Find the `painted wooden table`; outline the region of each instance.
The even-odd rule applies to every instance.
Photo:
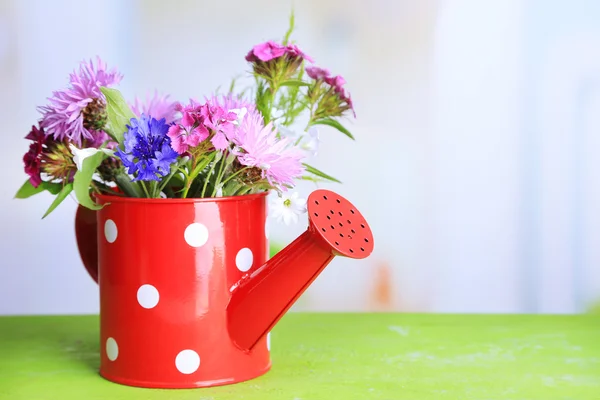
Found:
[[[64,399],[90,400],[99,399],[173,399],[213,400],[226,399],[276,399],[280,400],[339,399],[578,399],[600,399],[600,316],[411,315],[401,314],[299,314],[288,314],[272,333],[272,370],[260,378],[236,385],[205,389],[181,390],[162,390],[133,388],[110,383],[96,373],[99,362],[98,320],[96,316],[24,317],[0,317],[0,399],[21,400]]]

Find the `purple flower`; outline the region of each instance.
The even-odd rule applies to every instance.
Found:
[[[158,181],[163,177],[169,174],[171,164],[176,162],[178,155],[171,147],[171,140],[167,135],[169,128],[164,118],[159,120],[143,114],[139,119],[133,118],[130,121],[131,125],[128,125],[128,130],[124,135],[124,149],[119,148],[115,153],[121,160],[123,164],[128,170],[127,173],[135,175],[133,181],[141,180],[148,181],[153,180]]]
[[[98,57],[96,63],[83,61],[78,72],[74,71],[70,76],[70,86],[66,89],[53,92],[48,105],[39,107],[39,111],[43,114],[40,125],[44,128],[46,136],[52,136],[57,140],[67,140],[81,146],[85,140],[87,145],[102,143],[109,138],[103,130],[107,119],[105,101],[104,97],[100,90],[101,86],[109,87],[119,83],[122,77],[115,69],[107,71],[106,64]]]
[[[255,62],[260,61],[267,62],[273,59],[280,57],[286,53],[286,47],[272,41],[268,41],[254,46],[252,50],[246,55],[246,60],[250,62]]]
[[[322,68],[314,66],[308,66],[310,67],[306,67],[306,71],[307,75],[313,79],[318,80],[324,80],[324,79],[329,77],[331,75],[330,74],[329,70]]]
[[[144,103],[137,96],[131,106],[133,113],[139,118],[142,114],[149,115],[156,119],[160,119],[164,118],[168,124],[175,122],[178,118],[177,102],[169,100],[169,95],[160,95],[155,91],[153,97],[146,96]]]
[[[282,190],[286,190],[286,186],[294,186],[295,180],[301,176],[304,170],[301,161],[303,154],[294,146],[292,141],[288,138],[278,139],[277,134],[271,123],[265,126],[259,113],[248,116],[243,120],[232,141],[239,147],[234,151],[241,165],[260,169],[262,177],[267,179],[271,185],[277,186]]]

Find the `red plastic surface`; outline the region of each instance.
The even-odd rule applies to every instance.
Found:
[[[252,351],[242,351],[229,339],[225,310],[230,298],[229,288],[245,274],[254,271],[267,260],[267,240],[265,236],[266,195],[254,195],[236,198],[206,199],[144,199],[98,196],[100,203],[111,203],[97,212],[98,258],[99,268],[101,337],[101,375],[112,381],[134,386],[172,388],[186,388],[227,384],[242,381],[261,375],[271,367],[266,335],[262,337]],[[87,243],[87,238],[79,237],[79,244]]]
[[[233,341],[241,348],[252,348],[261,337],[272,328],[336,255],[358,258],[366,258],[373,251],[373,238],[370,228],[361,214],[350,202],[333,192],[321,189],[313,192],[308,198],[309,225],[308,230],[270,260],[263,266],[241,281],[234,290],[228,309],[229,330]],[[336,230],[334,224],[339,225]]]
[[[85,207],[79,206],[76,211],[75,228],[79,253],[83,264],[90,277],[97,283],[98,281],[98,262],[97,229],[96,212]]]
[[[373,239],[365,220],[351,204],[333,192],[318,189],[309,198],[310,221],[308,230],[267,263],[268,245],[265,234],[266,194],[213,199],[139,199],[98,195],[98,201],[107,205],[97,212],[97,269],[94,260],[91,212],[79,210],[76,219],[76,233],[82,259],[91,276],[97,271],[100,291],[101,346],[102,352],[100,374],[109,380],[133,386],[170,388],[186,388],[229,384],[259,376],[270,368],[268,332],[332,259],[337,254],[361,259],[372,252]],[[359,234],[341,241],[331,232],[321,230],[327,218],[318,216],[333,210],[361,229]]]

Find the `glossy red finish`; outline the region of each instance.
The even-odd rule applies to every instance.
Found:
[[[97,196],[105,207],[95,213],[97,218],[97,269],[90,244],[91,213],[79,210],[77,214],[76,231],[82,259],[93,278],[96,269],[100,288],[101,350],[100,374],[111,381],[134,386],[165,388],[188,388],[229,384],[257,377],[270,369],[268,332],[332,259],[336,254],[363,259],[373,250],[373,239],[365,220],[351,204],[333,192],[318,189],[309,198],[310,221],[308,230],[267,263],[268,245],[265,234],[266,194],[213,199],[140,199],[111,196]],[[340,241],[323,226],[333,220],[324,214],[333,210],[352,224],[361,227],[360,233]]]
[[[230,336],[241,349],[253,348],[264,334],[272,328],[336,255],[358,258],[366,258],[373,251],[373,238],[370,228],[362,215],[349,201],[331,191],[325,190],[316,190],[308,198],[309,225],[308,230],[270,260],[263,266],[242,279],[235,288],[227,310]]]
[[[80,257],[86,270],[92,279],[96,282],[98,282],[98,260],[97,229],[96,212],[82,206],[78,206],[76,213],[75,224],[75,230]]]
[[[243,197],[212,199],[144,199],[98,196],[100,203],[109,204],[97,212],[98,230],[101,336],[101,375],[112,381],[135,386],[169,388],[185,388],[220,385],[248,380],[264,373],[271,367],[266,335],[251,351],[242,351],[232,343],[228,335],[226,309],[230,296],[229,288],[245,274],[264,264],[267,258],[267,240],[265,236],[266,210],[266,195],[252,195]],[[247,272],[239,271],[235,258],[243,269],[250,267]],[[115,353],[114,342],[118,348],[117,358],[113,360]]]

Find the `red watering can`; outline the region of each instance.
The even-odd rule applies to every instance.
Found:
[[[233,197],[190,199],[144,199],[113,196],[97,196],[98,202],[106,206],[97,212],[80,207],[76,217],[76,234],[81,258],[87,270],[100,285],[101,357],[100,374],[109,380],[126,385],[161,388],[190,388],[229,384],[255,378],[270,369],[270,330],[336,255],[360,259],[366,257],[373,251],[373,236],[364,218],[351,203],[331,191],[317,189],[308,199],[309,225],[307,231],[268,261],[268,243],[265,231],[267,213],[266,193]]]

